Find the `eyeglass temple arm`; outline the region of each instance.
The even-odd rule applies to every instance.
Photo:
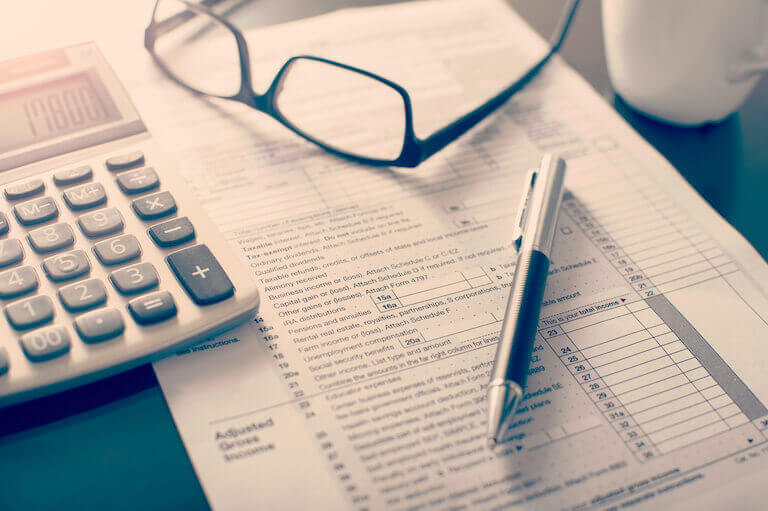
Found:
[[[509,98],[521,89],[536,76],[551,58],[560,48],[579,4],[580,0],[570,0],[570,4],[566,8],[560,20],[558,28],[554,33],[549,52],[534,66],[519,79],[507,88],[480,106],[434,133],[422,141],[420,160],[423,161],[442,149],[479,123],[484,118],[504,104]]]
[[[194,10],[190,8],[173,15],[168,18],[161,21],[155,20],[153,12],[153,18],[148,31],[151,29],[154,37],[163,35],[177,28],[198,15]],[[198,5],[205,8],[208,8],[217,4],[229,1],[230,0],[199,0]],[[156,10],[161,0],[158,0],[155,5]]]

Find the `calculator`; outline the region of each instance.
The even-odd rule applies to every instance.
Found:
[[[0,407],[31,399],[94,380],[155,359],[230,328],[252,317],[259,304],[258,290],[241,254],[236,253],[206,215],[178,172],[149,133],[127,93],[95,43],[85,43],[0,63],[0,346]]]

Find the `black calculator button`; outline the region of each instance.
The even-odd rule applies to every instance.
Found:
[[[70,312],[76,312],[86,310],[105,303],[107,298],[106,290],[102,282],[98,279],[94,278],[75,283],[61,288],[58,292],[59,298],[66,309]]]
[[[14,206],[14,212],[18,220],[21,224],[26,226],[33,225],[47,221],[57,217],[59,212],[55,202],[51,197],[44,197],[32,200]]]
[[[101,263],[105,265],[113,265],[128,261],[137,258],[141,253],[141,249],[137,238],[131,234],[126,234],[99,242],[94,245],[94,251]]]
[[[87,343],[95,343],[104,341],[118,336],[124,332],[124,324],[121,313],[117,309],[111,308],[106,308],[93,311],[78,317],[74,322],[74,326],[82,340]]]
[[[81,250],[75,250],[44,259],[42,264],[44,271],[51,280],[58,282],[72,279],[81,276],[90,272],[90,264],[85,253]]]
[[[125,294],[132,294],[139,293],[154,287],[158,285],[158,275],[152,264],[144,262],[114,271],[110,274],[109,278],[120,293]]]
[[[53,177],[54,183],[59,186],[66,186],[81,182],[90,179],[92,176],[92,168],[88,165],[69,169],[64,169],[54,172]]]
[[[175,212],[177,208],[174,198],[169,192],[164,191],[134,200],[131,204],[134,210],[139,217],[144,220],[150,220],[166,216]]]
[[[9,360],[6,349],[4,347],[0,347],[0,377],[8,372],[10,363]]]
[[[49,296],[39,295],[6,306],[5,311],[10,324],[14,328],[18,330],[29,328],[43,324],[52,320],[54,314],[53,303]]]
[[[9,223],[7,218],[5,214],[4,213],[0,213],[0,235],[2,235],[6,234],[9,230]]]
[[[8,266],[20,262],[24,256],[21,242],[17,239],[9,239],[5,240],[0,240],[0,267]]]
[[[149,233],[154,242],[161,247],[170,247],[187,242],[195,237],[195,231],[193,226],[187,217],[180,217],[154,226],[149,229]]]
[[[136,321],[140,324],[144,325],[151,324],[166,320],[176,315],[177,311],[176,306],[171,294],[166,291],[160,291],[131,300],[128,305],[129,310]]]
[[[74,244],[74,235],[70,226],[65,223],[59,223],[40,228],[29,232],[28,237],[29,243],[36,252],[41,253],[45,253],[55,251],[70,246]]]
[[[206,245],[196,245],[171,254],[167,258],[168,264],[192,299],[199,305],[207,305],[216,303],[230,297],[234,294],[234,288],[230,280],[211,252]]]
[[[32,266],[24,266],[0,272],[0,298],[7,299],[13,298],[27,293],[37,289],[39,283],[36,272]]]
[[[82,232],[87,236],[93,238],[107,235],[122,230],[124,226],[122,214],[115,208],[105,208],[100,210],[82,215],[78,218],[77,222]]]
[[[33,362],[41,362],[53,359],[69,352],[70,346],[70,338],[66,328],[58,326],[54,326],[31,332],[21,337],[20,342],[22,349],[29,360]]]
[[[159,186],[159,178],[155,170],[151,167],[147,167],[120,174],[117,178],[118,187],[126,194],[136,194],[151,190]]]
[[[33,179],[28,181],[14,184],[7,186],[4,191],[5,197],[9,200],[17,200],[33,196],[43,192],[45,188],[43,181],[40,179]]]
[[[112,171],[117,171],[129,169],[143,164],[145,159],[143,153],[140,151],[136,151],[125,154],[118,155],[108,158],[105,163],[108,169]]]
[[[64,192],[63,197],[69,208],[73,210],[82,210],[91,208],[105,203],[107,199],[105,189],[101,183],[88,183],[71,189]]]

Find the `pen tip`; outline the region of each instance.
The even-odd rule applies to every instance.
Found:
[[[494,438],[488,438],[487,441],[487,445],[490,450],[494,450],[497,447],[498,443],[496,439]]]

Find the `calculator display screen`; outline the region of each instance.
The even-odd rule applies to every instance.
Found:
[[[89,129],[98,126],[120,120],[121,116],[100,80],[95,73],[82,72],[0,95],[0,153]]]

